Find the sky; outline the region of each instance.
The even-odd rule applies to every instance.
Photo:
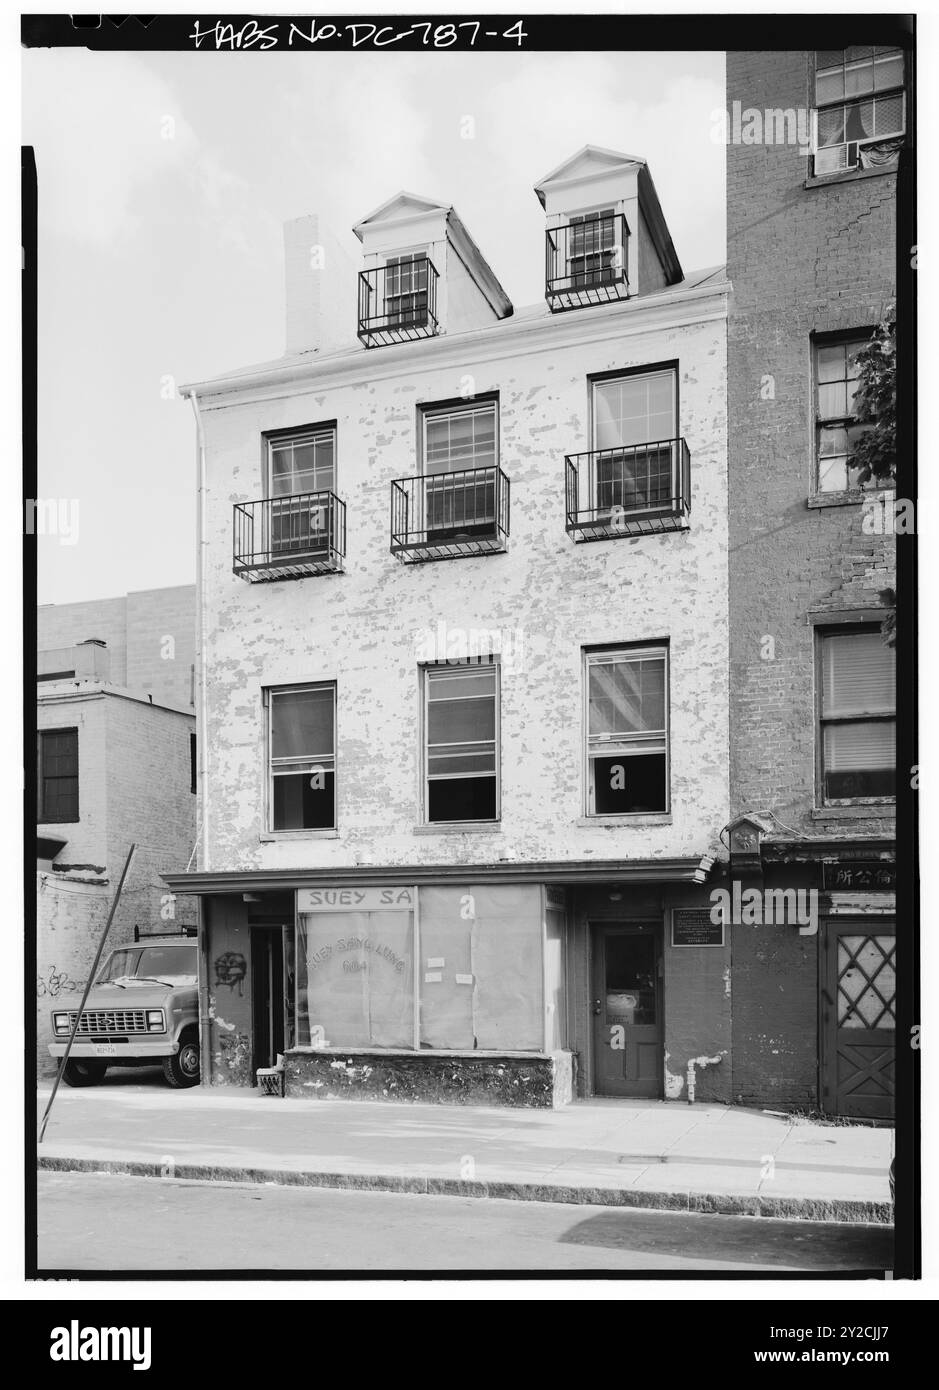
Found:
[[[322,56],[290,52],[113,54],[32,48],[23,54],[24,143],[35,146],[39,197],[39,496],[57,500],[58,523],[38,538],[40,603],[96,599],[139,589],[195,582],[195,428],[189,402],[175,393],[177,386],[278,356],[284,351],[283,222],[317,211],[357,250],[350,226],[401,189],[453,204],[518,309],[543,298],[543,214],[532,185],[587,142],[646,158],[684,271],[725,261],[724,147],[714,139],[715,113],[725,105],[723,52],[490,54],[351,52]]]

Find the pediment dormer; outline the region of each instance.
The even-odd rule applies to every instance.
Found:
[[[363,246],[364,267],[359,276],[358,338],[369,347],[483,327],[512,313],[511,301],[452,206],[402,190],[358,222],[353,229]]]
[[[552,310],[570,309],[650,293],[684,278],[646,162],[639,157],[587,144],[541,179],[534,187],[546,215],[547,266],[546,299]]]

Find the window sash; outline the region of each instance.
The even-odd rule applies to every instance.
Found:
[[[79,818],[79,796],[78,729],[72,730],[39,730],[38,745],[39,823],[76,823]]]
[[[269,687],[264,691],[267,711],[268,822],[270,832],[279,833],[274,824],[275,799],[274,794],[275,779],[286,777],[311,776],[318,772],[335,778],[337,759],[337,686],[333,681],[302,686]],[[331,742],[323,742],[319,748],[312,747],[302,752],[274,754],[274,729],[278,702],[311,692],[318,693],[327,692],[331,693],[330,718]],[[335,786],[333,792],[333,829],[338,819],[338,802]],[[310,833],[318,827],[298,828],[291,833]]]
[[[817,633],[817,715],[820,798],[822,804],[893,800],[892,796],[863,793],[851,796],[829,795],[829,778],[839,775],[895,772],[896,687],[895,654],[883,644],[878,626],[858,625],[852,629]]]
[[[488,779],[495,781],[496,819],[499,815],[499,793],[500,708],[498,663],[474,664],[470,666],[439,665],[423,667],[424,705],[424,778],[426,786],[435,781]],[[474,739],[455,739],[444,736],[448,731],[442,730],[431,740],[431,712],[434,706],[468,704],[491,702],[493,736]],[[464,681],[470,694],[459,695],[459,687]],[[444,687],[443,693],[435,698],[434,686]],[[425,821],[428,808],[425,801]]]
[[[665,798],[665,814],[670,808],[670,771],[669,650],[667,646],[646,648],[622,648],[601,652],[586,652],[584,663],[584,762],[586,815],[593,816],[598,814],[595,809],[595,766],[598,761],[611,758],[659,755],[664,756]],[[591,671],[604,666],[660,661],[662,665],[662,726],[629,731],[622,729],[591,732]],[[627,812],[623,815],[647,814],[643,812]]]
[[[677,437],[677,383],[674,367],[653,372],[625,374],[592,381],[592,448],[594,452],[627,449],[645,444],[654,444],[672,440]]]
[[[334,426],[268,440],[268,496],[271,500],[328,491],[336,491],[336,455],[337,431]],[[297,458],[297,450],[312,450],[312,458]],[[275,467],[277,463],[284,465],[278,473]]]
[[[497,401],[491,400],[472,405],[423,410],[422,427],[423,473],[428,477],[467,470],[495,468],[498,464],[499,439]]]

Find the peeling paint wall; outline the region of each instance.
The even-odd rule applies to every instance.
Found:
[[[718,829],[728,820],[725,355],[724,296],[715,295],[647,318],[640,310],[589,310],[590,321],[560,314],[551,335],[500,350],[499,330],[445,365],[435,365],[447,342],[423,344],[399,366],[395,348],[362,352],[360,376],[254,393],[255,399],[204,396],[208,491],[205,603],[208,710],[210,865],[215,869],[456,862],[689,855],[716,849]],[[693,497],[690,532],[575,545],[564,531],[564,454],[590,448],[587,374],[671,361],[679,361],[680,429],[690,448]],[[441,622],[449,628],[499,630],[519,643],[512,661],[503,661],[501,714],[502,822],[499,830],[471,834],[413,833],[420,819],[418,641]],[[417,473],[418,404],[454,398],[469,375],[476,392],[500,392],[501,465],[512,481],[510,550],[508,554],[403,566],[389,552],[390,480]],[[662,639],[671,640],[671,814],[613,828],[583,821],[582,645]],[[231,574],[232,503],[263,497],[261,432],[336,418],[338,423],[338,492],[348,505],[346,574],[250,585]],[[264,685],[338,679],[338,836],[265,840]]]
[[[726,931],[724,947],[671,946],[670,921],[666,918],[664,958],[666,1079],[665,1090],[667,1098],[687,1100],[686,1074],[689,1061],[699,1057],[730,1053],[732,1042],[732,997],[728,989],[732,948]],[[720,1063],[696,1069],[696,1102],[729,1102],[732,1098],[731,1058],[727,1055]]]
[[[207,898],[205,909],[205,925],[208,947],[208,974],[207,978],[209,1075],[212,1084],[255,1085],[253,1046],[250,976],[251,966],[251,934],[247,918],[247,908],[240,896]],[[244,964],[244,969],[231,970],[231,956],[240,957]],[[216,962],[223,962],[226,968],[216,968]]]

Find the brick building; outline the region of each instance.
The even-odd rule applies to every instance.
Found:
[[[137,850],[111,930],[110,946],[130,939],[135,924],[148,931],[195,923],[194,901],[171,895],[160,875],[167,870],[186,868],[196,839],[195,720],[191,699],[195,617],[192,585],[111,599],[39,608],[37,676],[38,799],[37,852],[37,1048],[40,1068],[53,1069],[45,1045],[50,1039],[50,1004],[86,982],[129,846],[136,842]]]
[[[893,1087],[895,852],[895,660],[880,631],[895,582],[891,494],[861,490],[852,466],[854,358],[895,300],[897,164],[907,125],[904,52],[885,48],[727,54],[727,108],[737,132],[727,144],[728,274],[733,286],[728,353],[731,719],[731,879],[746,887],[812,889],[820,894],[817,933],[786,924],[733,927],[733,1092],[735,1099],[879,1117],[892,1115]],[[818,112],[814,146],[786,134],[806,129],[802,117]]]
[[[683,272],[644,160],[586,146],[534,189],[544,209],[545,303],[517,312],[454,208],[402,192],[354,227],[360,245],[334,254],[320,218],[286,228],[288,350],[285,357],[190,387],[201,431],[201,833],[197,871],[167,876],[174,890],[199,893],[202,906],[204,1079],[252,1084],[255,1070],[285,1052],[288,1093],[369,1095],[549,1105],[578,1094],[670,1096],[731,1099],[730,945],[709,920],[709,877],[729,815],[726,409],[726,281],[722,267]]]

